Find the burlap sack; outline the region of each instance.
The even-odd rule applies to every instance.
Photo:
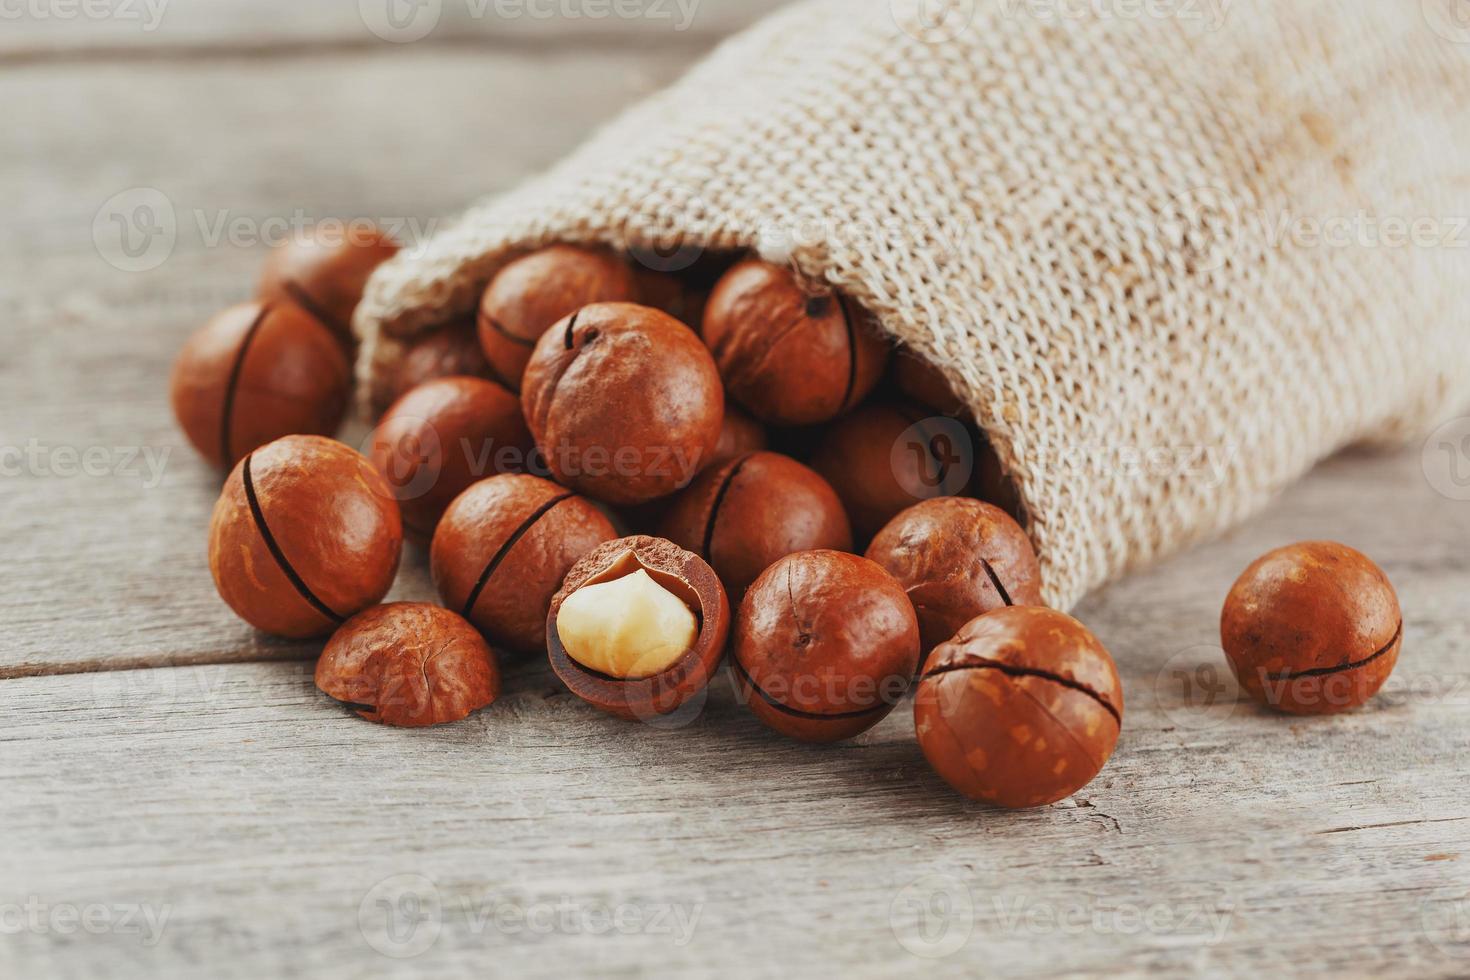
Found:
[[[841,289],[877,314],[893,337],[944,367],[1020,484],[1044,567],[1048,601],[1066,608],[1090,588],[1243,518],[1323,457],[1351,442],[1405,440],[1470,399],[1470,342],[1465,314],[1470,241],[1470,21],[1456,18],[1460,0],[951,0],[868,0],[808,0],[728,42],[676,85],[620,117],[550,173],[469,212],[454,228],[380,270],[357,317],[368,385],[414,333],[474,308],[484,285],[510,255],[555,240],[668,250],[674,245],[754,250]]]

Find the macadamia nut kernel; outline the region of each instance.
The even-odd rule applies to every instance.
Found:
[[[588,669],[620,679],[643,679],[664,672],[692,645],[698,633],[698,622],[685,603],[654,581],[645,570],[640,569],[630,575],[581,589],[567,598],[558,613],[557,628],[569,656]]]

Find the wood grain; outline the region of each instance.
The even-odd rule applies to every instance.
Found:
[[[415,46],[455,46],[507,52],[609,45],[699,49],[750,23],[790,0],[347,0],[331,3],[301,3],[288,0],[87,0],[28,0],[7,5],[0,13],[0,56],[12,65],[106,57],[111,59],[202,58],[231,54],[270,58]]]
[[[915,745],[908,705],[855,743],[817,749],[784,742],[758,727],[721,679],[701,713],[673,730],[621,724],[580,705],[538,664],[513,669],[503,701],[463,724],[420,733],[364,724],[314,691],[309,674],[315,645],[271,642],[238,623],[213,593],[203,553],[204,525],[218,482],[176,435],[165,399],[167,367],[184,336],[218,307],[247,297],[265,247],[206,235],[222,215],[254,227],[275,216],[433,219],[539,171],[620,106],[668,80],[695,56],[698,43],[588,35],[585,25],[558,25],[536,40],[495,34],[504,25],[447,18],[427,42],[398,46],[364,39],[354,4],[173,0],[163,30],[137,38],[118,23],[5,23],[0,88],[9,126],[0,164],[0,311],[10,343],[0,368],[0,463],[28,453],[18,473],[0,472],[0,828],[0,977],[683,974],[1005,976],[1282,973],[1451,977],[1470,973],[1470,805],[1463,796],[1470,745],[1469,505],[1434,492],[1416,450],[1331,460],[1245,529],[1095,595],[1077,612],[1115,652],[1126,683],[1127,721],[1118,753],[1099,780],[1072,800],[1033,813],[1000,813],[958,800],[929,773]],[[1216,642],[1219,605],[1234,576],[1262,551],[1290,540],[1338,538],[1376,557],[1399,588],[1407,617],[1404,658],[1388,689],[1362,711],[1332,719],[1287,720],[1235,701]],[[178,241],[155,269],[123,272],[106,235],[118,194],[155,189],[173,211]],[[703,0],[701,39],[770,4]],[[429,597],[422,553],[409,552],[397,596]]]

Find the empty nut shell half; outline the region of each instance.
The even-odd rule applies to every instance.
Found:
[[[461,617],[438,606],[424,603],[396,603],[369,608],[348,620],[329,640],[315,668],[315,685],[327,695],[347,705],[367,720],[400,727],[421,727],[458,721],[494,702],[500,693],[501,677],[493,652],[475,628]]]
[[[646,536],[635,536],[606,543],[589,553],[572,569],[551,604],[546,623],[546,640],[552,669],[574,694],[593,706],[625,720],[650,721],[674,712],[706,688],[723,658],[729,634],[731,614],[725,590],[709,565],[697,556],[668,541]],[[589,669],[570,655],[557,625],[562,606],[580,590],[619,579],[643,571],[660,587],[678,598],[694,615],[698,628],[691,646],[663,670],[649,677],[621,678]]]

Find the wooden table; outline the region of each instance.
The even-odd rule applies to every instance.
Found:
[[[864,738],[821,749],[772,738],[736,704],[724,678],[690,724],[663,730],[614,722],[577,702],[539,665],[513,671],[504,700],[463,724],[419,733],[355,720],[312,688],[310,647],[256,636],[216,599],[205,565],[204,528],[219,482],[183,445],[166,406],[166,370],[183,337],[218,307],[247,297],[265,247],[252,237],[267,217],[433,219],[547,166],[614,110],[667,81],[724,33],[777,1],[705,0],[687,32],[661,22],[483,19],[448,1],[437,30],[417,43],[386,43],[365,30],[354,4],[175,0],[156,31],[126,20],[10,19],[0,38],[0,99],[8,110],[0,166],[0,311],[8,344],[0,363],[0,746],[0,976],[566,975],[569,971],[794,974],[841,976],[1290,971],[1417,976],[1470,974],[1470,615],[1470,504],[1437,492],[1417,450],[1333,459],[1246,528],[1090,598],[1079,612],[1117,655],[1128,690],[1126,733],[1109,768],[1078,797],[1038,812],[1002,813],[957,799],[924,766],[906,705]],[[1219,603],[1236,573],[1267,547],[1311,536],[1343,539],[1378,558],[1400,589],[1407,616],[1403,662],[1385,694],[1353,715],[1311,721],[1271,716],[1216,689],[1226,672],[1215,642]],[[431,597],[422,553],[409,553],[398,597]],[[121,250],[118,217],[139,236],[171,213],[175,241],[136,236],[131,254]]]

